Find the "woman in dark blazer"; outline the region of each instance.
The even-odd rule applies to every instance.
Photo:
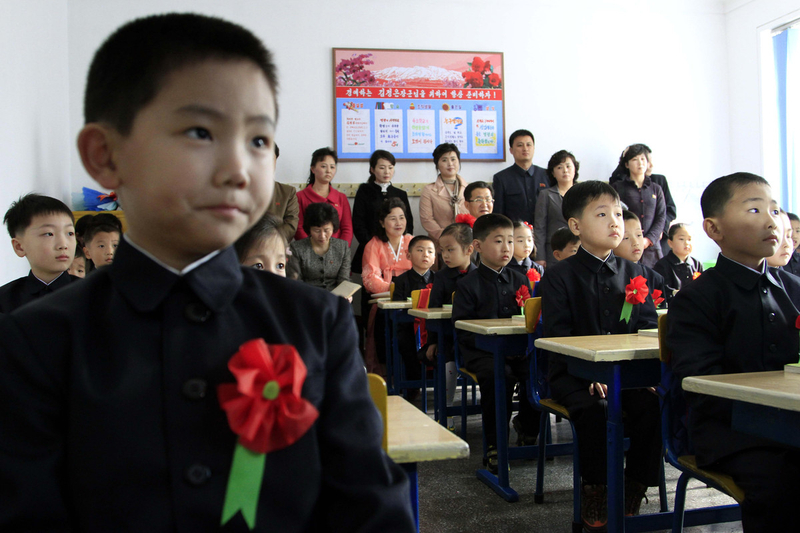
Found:
[[[299,279],[311,285],[331,291],[343,281],[349,280],[350,274],[350,257],[349,248],[345,240],[330,237],[339,228],[339,218],[335,207],[326,203],[316,203],[308,206],[303,217],[303,229],[310,237],[290,243],[290,249],[292,254],[290,259],[299,275]]]
[[[547,171],[550,187],[539,193],[535,210],[534,233],[534,242],[536,246],[536,252],[535,257],[538,264],[548,267],[552,266],[556,261],[554,257],[550,240],[553,234],[559,229],[568,226],[567,222],[562,215],[562,200],[564,195],[578,179],[580,165],[573,154],[565,150],[561,150],[552,156],[548,164]]]
[[[383,150],[376,150],[370,158],[370,175],[367,182],[360,185],[355,197],[352,217],[354,234],[359,244],[352,261],[352,268],[353,272],[361,273],[361,268],[364,248],[371,239],[378,234],[378,221],[377,212],[384,200],[390,198],[398,198],[406,205],[406,220],[407,224],[406,233],[413,234],[413,219],[407,193],[391,184],[394,174],[395,158],[390,152]]]

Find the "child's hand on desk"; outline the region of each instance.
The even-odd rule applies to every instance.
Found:
[[[426,352],[426,357],[429,361],[433,361],[435,358],[438,350],[437,345],[438,344],[430,344]]]
[[[595,382],[590,384],[589,389],[590,395],[594,395],[595,391],[598,393],[601,398],[606,398],[607,394],[607,385],[601,383]]]

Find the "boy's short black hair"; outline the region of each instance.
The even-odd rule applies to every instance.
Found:
[[[58,199],[34,193],[30,193],[21,197],[15,202],[13,202],[5,214],[3,221],[12,239],[23,233],[30,225],[34,217],[41,215],[60,214],[65,214],[74,222],[74,216],[68,206]]]
[[[555,168],[567,159],[571,159],[575,168],[575,172],[573,180],[573,184],[578,181],[580,164],[572,153],[566,150],[560,150],[551,156],[546,170],[549,180],[550,187],[558,184],[557,180],[554,175],[553,172]]]
[[[513,222],[507,217],[498,213],[490,213],[478,217],[473,225],[473,239],[481,241],[485,240],[493,230],[500,228],[513,230]]]
[[[464,192],[464,197],[465,201],[470,201],[472,192],[476,189],[484,188],[489,189],[491,195],[494,197],[494,191],[492,185],[486,182],[482,181],[477,181],[469,184],[465,187]]]
[[[268,212],[252,227],[239,238],[233,245],[240,263],[246,259],[247,254],[252,247],[257,244],[274,237],[280,238],[283,242],[284,246],[289,247],[286,239],[280,229],[284,220]]]
[[[572,233],[570,229],[566,227],[562,227],[555,231],[551,237],[550,241],[551,247],[553,251],[563,251],[567,246],[579,243],[580,241],[580,237]]]
[[[326,147],[315,150],[312,154],[312,157],[310,167],[314,167],[318,163],[322,161],[329,156],[333,158],[335,164],[338,164],[338,157],[336,152],[329,147]],[[310,171],[309,179],[308,177],[307,182],[308,185],[313,185],[315,182],[315,177],[313,171]]]
[[[701,207],[704,218],[720,216],[724,211],[726,205],[733,196],[735,189],[746,186],[750,184],[761,184],[769,186],[768,181],[757,175],[744,172],[740,172],[718,178],[708,184],[701,197]]]
[[[607,195],[619,202],[619,194],[612,186],[605,182],[591,180],[575,184],[567,192],[564,196],[562,204],[562,214],[565,220],[572,218],[580,218],[586,206],[594,200],[602,196]]]
[[[414,246],[418,243],[423,241],[427,241],[431,243],[435,246],[435,242],[430,236],[426,235],[418,235],[413,237],[409,243],[408,250],[410,252]]]
[[[90,217],[83,231],[82,236],[84,246],[88,246],[97,234],[102,232],[111,233],[117,232],[120,236],[123,234],[121,221],[115,216],[109,213],[100,213]]]
[[[170,13],[139,18],[122,26],[106,39],[94,55],[88,75],[84,101],[85,123],[100,122],[107,123],[123,135],[129,135],[137,113],[154,99],[170,74],[182,68],[209,60],[250,60],[261,69],[274,94],[278,87],[275,66],[271,54],[257,37],[241,26],[215,17],[186,13]]]
[[[441,243],[441,238],[447,236],[452,236],[462,248],[462,250],[466,250],[473,242],[473,230],[468,224],[460,223],[454,223],[447,226],[442,232],[439,239]]]
[[[378,210],[378,219],[377,232],[376,236],[383,242],[388,242],[388,237],[385,230],[385,227],[381,224],[394,208],[400,208],[403,212],[404,216],[408,216],[405,205],[402,200],[396,197],[385,199]]]
[[[529,131],[524,129],[520,129],[515,131],[510,135],[509,142],[509,146],[513,146],[514,142],[517,137],[527,136],[531,137],[531,138],[535,146],[535,140],[534,135]]]
[[[800,223],[800,216],[799,218],[797,214],[787,212],[787,215],[792,222],[796,222]]]
[[[626,221],[631,220],[635,220],[639,221],[640,220],[638,216],[636,214],[629,210],[625,209],[624,208],[622,213],[623,217],[623,223]]]
[[[390,162],[392,166],[396,165],[396,161],[395,157],[391,152],[384,150],[377,150],[372,153],[370,158],[369,165],[369,174],[368,183],[375,183],[376,178],[372,170],[377,164],[380,159],[384,159]]]
[[[684,228],[687,226],[683,223],[674,223],[669,227],[667,237],[668,235],[668,240],[672,241],[675,235],[675,234],[679,229]]]
[[[308,206],[305,211],[303,217],[303,229],[305,233],[310,235],[310,229],[313,227],[321,227],[328,223],[332,224],[334,232],[338,231],[340,223],[338,212],[333,205],[326,203],[313,203]]]

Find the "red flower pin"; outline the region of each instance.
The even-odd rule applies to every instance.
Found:
[[[624,320],[629,323],[633,305],[637,305],[645,302],[646,298],[649,293],[649,289],[647,286],[647,281],[643,276],[639,275],[634,278],[630,279],[630,283],[626,287],[625,302],[623,305],[620,317],[620,320]]]
[[[694,280],[701,276],[701,272],[699,271],[695,271],[692,276],[693,281]]]
[[[519,307],[523,308],[527,299],[531,298],[530,291],[526,285],[521,285],[516,293],[516,302]]]
[[[665,299],[662,296],[662,291],[658,290],[659,289],[654,289],[652,293],[652,297],[654,302],[654,304],[657,308]]]
[[[319,416],[317,409],[300,395],[308,370],[293,345],[267,345],[263,339],[255,339],[245,343],[229,361],[228,367],[237,380],[237,384],[227,383],[218,385],[218,396],[220,404],[226,413],[230,427],[239,437],[231,467],[221,523],[225,523],[240,510],[251,531],[255,525],[255,517],[266,457],[266,453],[282,449],[293,444],[305,434]]]
[[[537,282],[541,280],[541,276],[537,270],[533,268],[532,268],[527,271],[526,275],[531,282],[533,283]]]
[[[800,315],[796,318],[795,325],[796,329],[800,329]]]
[[[468,214],[460,214],[456,216],[455,221],[457,223],[463,223],[468,225],[472,228],[476,219],[477,218],[473,216]]]

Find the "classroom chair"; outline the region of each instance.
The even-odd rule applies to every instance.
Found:
[[[386,382],[380,375],[372,373],[367,374],[370,395],[377,408],[381,415],[383,427],[382,447],[384,451],[388,451],[388,429],[387,412],[388,394]]]
[[[466,441],[467,417],[471,412],[475,414],[482,414],[477,399],[477,375],[466,369],[461,358],[458,346],[458,333],[454,327],[453,349],[454,347],[454,357],[458,371],[459,379],[461,382],[461,426],[460,437]],[[470,410],[467,400],[469,387],[472,389],[472,410]],[[485,458],[486,452],[485,435],[483,441],[483,455]],[[452,293],[451,303],[455,297],[455,292]],[[478,409],[474,409],[476,405]]]
[[[688,481],[693,477],[703,483],[730,496],[740,504],[744,499],[744,491],[727,475],[698,467],[695,456],[691,454],[691,445],[688,438],[688,431],[684,423],[687,411],[679,381],[673,379],[671,368],[671,353],[666,344],[666,335],[668,315],[661,315],[658,322],[658,333],[661,367],[661,383],[659,387],[662,416],[662,437],[667,461],[681,472],[676,488],[672,531],[676,533],[683,530],[686,492]],[[733,504],[706,508],[701,522],[693,521],[692,525],[730,522],[742,519],[740,506]]]

